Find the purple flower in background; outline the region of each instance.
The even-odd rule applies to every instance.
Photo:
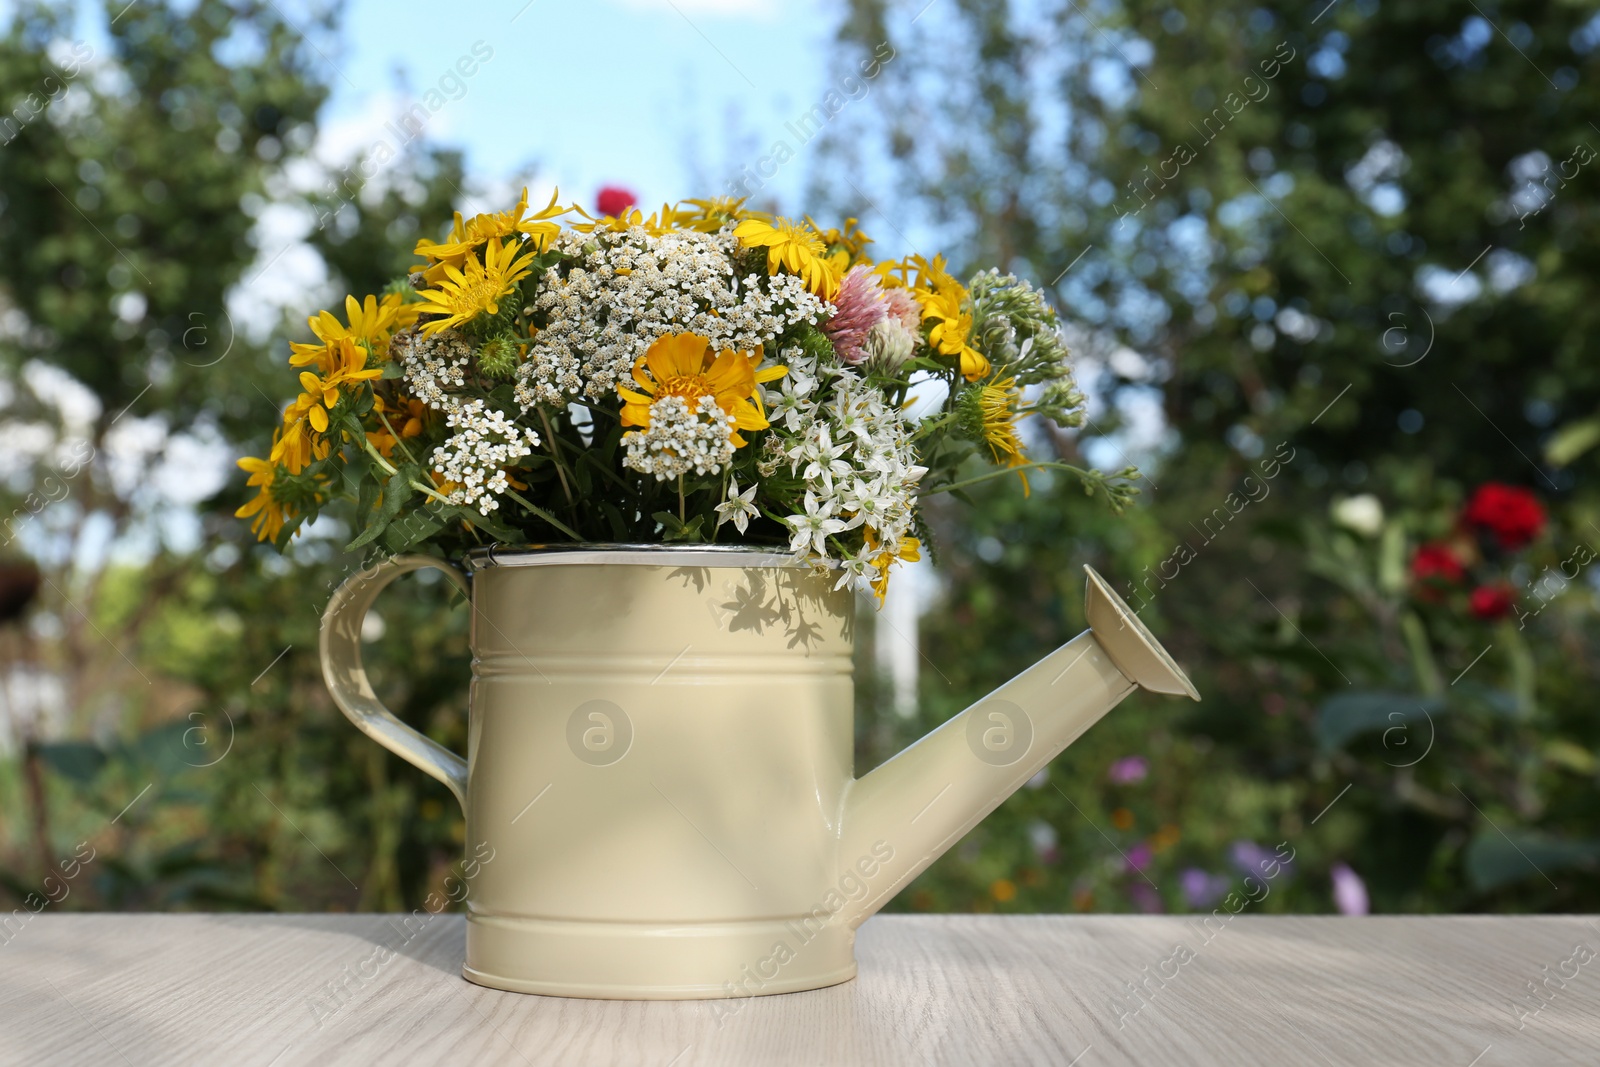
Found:
[[[1349,916],[1363,916],[1369,914],[1369,904],[1368,893],[1363,879],[1347,865],[1341,862],[1333,864],[1330,872],[1333,898],[1336,908],[1341,914]]]
[[[1134,871],[1143,871],[1148,867],[1153,857],[1153,851],[1148,844],[1141,842],[1128,849],[1125,855],[1128,868]]]
[[[1180,885],[1186,901],[1191,908],[1200,909],[1209,907],[1222,898],[1229,886],[1229,881],[1224,875],[1214,875],[1200,868],[1191,867],[1184,870],[1180,876]]]
[[[1141,881],[1134,884],[1129,888],[1129,894],[1135,905],[1141,912],[1149,914],[1164,912],[1164,906],[1159,894],[1149,885]]]
[[[1111,766],[1108,773],[1109,780],[1116,784],[1130,784],[1142,781],[1148,776],[1148,761],[1142,756],[1131,756],[1115,761]]]
[[[1231,858],[1235,866],[1246,875],[1269,880],[1290,872],[1292,852],[1273,852],[1249,840],[1239,840],[1232,843]]]

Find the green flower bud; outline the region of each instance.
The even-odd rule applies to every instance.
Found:
[[[490,379],[507,380],[514,375],[519,364],[519,360],[515,342],[508,336],[500,335],[491,338],[485,342],[478,352],[478,365],[482,374]]]

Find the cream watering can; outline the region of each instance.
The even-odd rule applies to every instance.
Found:
[[[351,578],[335,593],[322,621],[321,652],[326,682],[340,708],[367,735],[447,785],[465,809],[468,852],[482,859],[469,881],[465,978],[482,985],[526,993],[621,999],[719,998],[806,990],[851,979],[855,928],[1136,687],[1199,698],[1188,678],[1102,578],[1088,567],[1088,630],[862,778],[853,770],[853,594],[793,558],[748,548],[578,545],[567,548],[469,553],[464,573],[428,556],[397,557]],[[437,566],[471,602],[474,661],[466,760],[400,722],[376,699],[359,658],[362,620],[380,590],[398,576]]]

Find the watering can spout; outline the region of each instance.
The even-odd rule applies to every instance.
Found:
[[[1134,613],[1097,572],[1087,566],[1086,615],[1089,629],[851,785],[841,815],[841,860],[859,871],[869,891],[835,917],[853,928],[872,915],[926,867],[1135,688],[1201,699],[1187,676]]]

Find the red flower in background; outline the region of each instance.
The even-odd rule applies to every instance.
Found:
[[[1470,608],[1474,616],[1483,620],[1498,620],[1511,614],[1514,606],[1514,590],[1508,585],[1502,583],[1494,585],[1484,585],[1474,589],[1470,595]]]
[[[1463,564],[1449,545],[1443,542],[1430,542],[1419,546],[1411,561],[1411,572],[1413,580],[1419,583],[1432,583],[1452,585],[1460,584],[1466,575]]]
[[[636,203],[638,198],[631,190],[620,186],[605,186],[599,190],[596,200],[597,208],[603,216],[619,217]]]
[[[1515,550],[1525,546],[1542,532],[1546,519],[1545,511],[1535,496],[1525,488],[1492,482],[1480,486],[1473,494],[1463,511],[1462,518],[1467,525],[1491,533],[1504,549]]]

